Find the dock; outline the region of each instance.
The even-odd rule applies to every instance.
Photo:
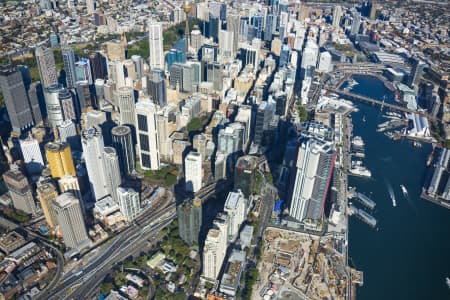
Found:
[[[358,208],[351,204],[350,205],[349,209],[352,215],[354,215],[361,220],[370,226],[374,228],[377,224],[377,220],[372,216],[362,209],[358,209]]]
[[[354,197],[355,195],[355,199],[356,199],[363,205],[372,210],[375,208],[376,204],[374,201],[367,196],[361,193],[357,192],[355,192]]]

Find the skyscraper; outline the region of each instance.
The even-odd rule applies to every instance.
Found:
[[[83,206],[82,197],[78,180],[77,176],[65,175],[59,179],[58,182],[59,188],[61,192],[62,193],[69,192],[73,194],[78,200],[80,200],[81,205]]]
[[[332,25],[335,30],[339,30],[340,26],[340,22],[342,15],[342,7],[338,5],[337,4],[334,8],[333,13],[333,18]]]
[[[247,155],[240,157],[237,161],[235,168],[234,181],[234,188],[237,190],[241,190],[245,198],[249,198],[252,194],[255,187],[257,162],[257,158],[254,156]]]
[[[89,57],[90,65],[92,69],[92,74],[93,80],[100,79],[105,79],[107,74],[107,65],[106,58],[99,52],[94,52],[90,54],[89,53]]]
[[[161,108],[166,106],[167,104],[167,94],[165,82],[165,77],[164,70],[162,69],[155,68],[150,71],[150,73],[148,81],[148,85],[149,95],[152,99],[154,103],[159,105]]]
[[[304,221],[305,219],[316,220],[320,219],[323,215],[324,204],[328,193],[330,182],[336,156],[333,143],[314,138],[307,138],[301,142],[298,151],[296,169],[294,172],[295,176],[295,182],[293,188],[290,207],[290,216],[300,221]]]
[[[185,170],[185,175],[186,191],[192,192],[196,192],[201,189],[202,185],[203,170],[202,169],[202,158],[201,154],[197,152],[192,151],[184,158]]]
[[[19,140],[20,145],[26,168],[29,174],[40,174],[44,166],[44,162],[41,151],[39,143],[31,134],[25,140]]]
[[[408,84],[410,87],[417,88],[424,71],[425,67],[427,66],[425,62],[414,56],[411,71],[410,75],[408,77]]]
[[[72,122],[72,120],[65,120],[61,125],[57,127],[58,129],[59,137],[61,142],[63,143],[67,143],[70,145],[71,149],[81,150],[80,139],[80,138],[77,134],[75,123]]]
[[[353,21],[351,27],[350,33],[352,36],[358,34],[361,24],[361,15],[357,12],[355,12],[353,16]]]
[[[90,85],[94,83],[93,82],[91,71],[91,68],[89,59],[83,58],[80,59],[80,60],[75,63],[75,69],[76,81],[87,81]]]
[[[140,211],[140,201],[138,192],[131,188],[126,188],[120,187],[117,189],[119,209],[127,221],[130,222],[136,218]]]
[[[234,242],[238,235],[240,227],[246,218],[247,206],[247,200],[243,194],[240,190],[236,190],[229,193],[224,206],[224,210],[227,214],[229,218],[228,221],[228,242]]]
[[[115,148],[119,157],[119,161],[121,168],[122,174],[131,174],[135,169],[135,157],[134,148],[131,129],[127,126],[116,126],[111,130],[113,147]]]
[[[84,158],[88,175],[92,193],[95,199],[98,200],[108,195],[108,191],[106,187],[106,182],[103,159],[102,152],[103,154],[104,143],[100,128],[97,126],[93,126],[82,131],[82,146]]]
[[[149,50],[150,48],[149,55],[150,53],[149,63],[150,69],[157,68],[164,69],[163,41],[162,28],[162,24],[158,22],[151,21],[148,25],[149,29]]]
[[[51,127],[55,128],[63,123],[64,119],[63,112],[61,107],[61,103],[59,99],[59,93],[65,89],[61,84],[54,84],[45,89],[44,92],[45,101],[47,113],[47,120]]]
[[[199,236],[202,224],[202,206],[201,199],[197,198],[193,199],[186,200],[181,204],[177,206],[177,213],[179,228],[179,235],[187,244],[191,246],[199,243]]]
[[[233,58],[235,53],[234,50],[234,33],[231,31],[224,30],[220,30],[219,33],[219,52],[222,57]]]
[[[61,178],[65,175],[75,176],[76,174],[70,146],[68,143],[60,143],[50,142],[45,145],[45,150],[48,163],[52,178]]]
[[[134,90],[130,87],[125,86],[118,89],[117,94],[118,92],[118,105],[120,113],[120,125],[126,125],[134,127],[136,122],[135,115],[135,105]]]
[[[226,24],[227,30],[233,33],[233,52],[236,53],[238,49],[239,36],[240,16],[237,14],[228,14],[226,18],[227,26]]]
[[[38,185],[36,190],[38,199],[41,205],[46,221],[50,228],[54,228],[57,224],[54,207],[53,206],[53,201],[58,197],[58,193],[54,185],[49,180]]]
[[[5,66],[0,69],[0,89],[3,95],[8,113],[9,119],[10,119],[13,131],[18,135],[24,130],[30,128],[33,124],[33,118],[21,73],[13,66]]]
[[[136,117],[137,121],[136,126],[136,131],[139,155],[140,163],[141,168],[145,170],[158,170],[160,167],[160,162],[157,131],[156,118],[156,105],[148,100],[142,100],[136,104]]]
[[[103,152],[103,157],[105,169],[106,184],[109,193],[115,202],[118,203],[117,189],[122,182],[120,173],[119,158],[116,150],[112,147],[104,147]]]
[[[64,65],[64,70],[66,74],[66,80],[67,88],[74,88],[75,86],[76,79],[75,72],[75,56],[74,51],[66,44],[68,43],[63,42],[61,51]]]
[[[79,200],[75,196],[70,193],[63,193],[56,198],[53,203],[55,208],[55,213],[58,225],[60,226],[65,246],[71,249],[80,249],[89,246],[90,242],[87,232]]]
[[[68,90],[64,89],[59,92],[58,97],[59,100],[64,121],[71,120],[76,120],[79,118],[78,117],[75,110],[73,97],[72,93]]]
[[[40,47],[36,48],[35,54],[40,77],[42,84],[45,88],[58,83],[57,71],[54,57],[53,53],[51,49]]]
[[[213,228],[209,230],[205,242],[203,250],[203,276],[206,280],[213,281],[217,280],[220,271],[226,254],[228,243],[227,244],[228,222],[228,218],[226,214],[220,215],[213,221]]]
[[[17,169],[11,169],[3,174],[3,179],[8,189],[14,208],[21,210],[29,214],[37,214],[37,208],[34,202],[32,191],[31,187],[27,179],[21,171]]]

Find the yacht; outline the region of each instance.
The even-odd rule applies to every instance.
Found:
[[[365,144],[361,137],[359,136],[355,136],[352,140],[352,145],[359,148],[363,148],[365,145]]]
[[[405,198],[409,197],[408,196],[408,192],[405,186],[404,185],[400,185],[402,191]]]

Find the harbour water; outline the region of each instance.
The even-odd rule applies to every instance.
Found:
[[[445,282],[445,278],[450,276],[450,210],[440,207],[420,198],[422,183],[425,173],[427,157],[431,150],[431,145],[425,144],[420,148],[414,148],[410,140],[393,141],[381,133],[376,131],[378,124],[387,120],[381,117],[380,108],[358,104],[359,112],[352,113],[353,125],[353,134],[362,137],[366,145],[364,163],[372,173],[372,179],[350,178],[349,185],[356,187],[358,191],[367,195],[376,202],[376,209],[371,213],[378,221],[377,230],[351,216],[349,239],[351,263],[358,269],[364,271],[364,286],[358,289],[356,298],[361,300],[400,299],[416,300],[431,299],[450,299],[450,291]],[[354,76],[359,84],[353,87],[352,92],[381,100],[386,94],[386,102],[393,102],[393,95],[378,79],[362,76]],[[388,190],[387,185],[392,186],[396,199],[396,207],[393,206]],[[409,197],[405,198],[400,187],[402,183],[408,191]]]

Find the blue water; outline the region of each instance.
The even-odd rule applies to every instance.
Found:
[[[354,135],[360,135],[366,143],[366,157],[363,161],[372,173],[372,179],[349,178],[349,186],[356,186],[357,190],[370,196],[378,204],[372,215],[378,220],[378,230],[372,229],[357,219],[351,218],[349,240],[351,262],[353,262],[356,268],[364,272],[364,286],[357,290],[357,299],[365,300],[396,299],[420,300],[427,299],[450,299],[450,289],[446,286],[445,278],[450,276],[450,211],[420,198],[421,187],[426,168],[426,160],[432,146],[424,143],[422,148],[414,148],[409,140],[394,141],[376,131],[376,126],[387,119],[382,118],[378,108],[372,106],[358,105],[360,111],[352,114]],[[393,102],[393,96],[379,80],[369,77],[358,76],[354,78],[361,83],[353,88],[353,92],[381,100],[386,95],[386,101]],[[393,207],[387,188],[388,184],[392,185],[397,201],[397,207]],[[401,184],[405,185],[409,193],[408,200],[404,197],[399,186]],[[364,115],[367,122],[362,121]]]

